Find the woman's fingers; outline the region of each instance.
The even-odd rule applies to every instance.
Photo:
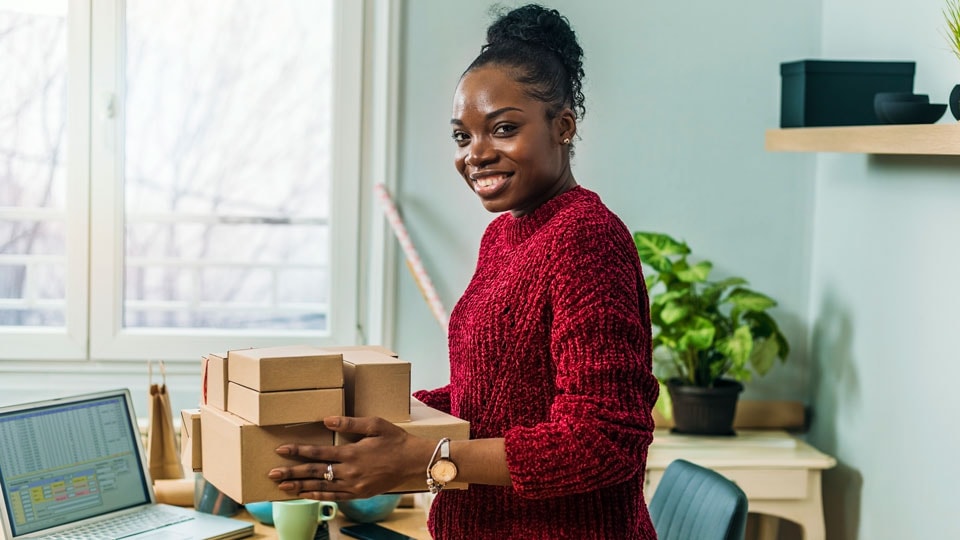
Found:
[[[277,447],[276,454],[302,462],[298,464],[275,467],[269,471],[268,477],[277,483],[279,488],[289,494],[296,494],[300,497],[323,500],[340,500],[366,497],[386,491],[398,484],[398,467],[396,462],[383,457],[402,448],[408,436],[403,429],[381,418],[336,416],[323,420],[329,429],[340,433],[358,435],[345,438],[349,440],[358,439],[357,443],[341,444],[337,446],[310,445],[289,443]]]
[[[332,446],[296,444],[285,444],[280,446],[276,450],[277,454],[288,457],[299,458],[318,461],[336,461],[337,453],[337,446]]]
[[[327,428],[337,432],[352,433],[361,435],[365,437],[380,436],[384,431],[396,426],[378,417],[359,417],[334,416],[323,419]]]
[[[269,478],[276,480],[305,479],[313,479],[324,478],[327,471],[328,462],[310,462],[298,465],[274,468],[268,474]]]

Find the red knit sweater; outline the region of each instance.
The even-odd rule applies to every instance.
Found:
[[[465,491],[450,490],[439,493],[429,517],[429,529],[435,539],[656,539],[642,492],[647,450],[654,429],[651,411],[659,390],[651,371],[651,344],[647,297],[637,252],[627,228],[591,191],[578,187],[557,196],[526,216],[515,218],[507,212],[493,220],[483,236],[475,275],[451,314],[449,328],[450,384],[437,390],[416,392],[421,401],[471,422],[471,438],[504,438],[512,487],[472,485]]]

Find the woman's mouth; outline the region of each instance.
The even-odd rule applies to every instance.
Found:
[[[486,175],[473,179],[475,192],[482,197],[488,197],[498,192],[505,184],[510,175],[505,173],[495,174]]]

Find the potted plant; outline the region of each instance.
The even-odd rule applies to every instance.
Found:
[[[768,311],[778,304],[770,297],[747,288],[748,281],[739,277],[730,277],[717,281],[709,280],[713,264],[705,259],[695,263],[687,259],[691,252],[687,244],[662,233],[652,232],[634,232],[634,238],[640,259],[646,267],[646,282],[650,297],[651,322],[653,327],[654,370],[661,383],[661,395],[664,399],[658,405],[662,412],[673,415],[676,432],[707,434],[733,434],[732,425],[738,397],[743,388],[742,383],[750,380],[753,374],[764,375],[777,360],[785,361],[789,352],[789,343]]]
[[[960,60],[960,0],[946,0],[946,5],[943,10],[943,13],[946,23],[945,33],[951,52]],[[954,86],[949,98],[949,107],[955,119],[960,120],[960,84]]]

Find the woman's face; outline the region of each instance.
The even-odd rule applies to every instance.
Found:
[[[485,208],[492,212],[510,211],[516,217],[527,214],[554,196],[577,185],[570,171],[568,147],[562,142],[566,137],[572,139],[576,129],[575,117],[570,109],[564,109],[552,120],[547,118],[547,104],[527,95],[522,84],[515,81],[506,67],[487,65],[468,72],[462,77],[455,93],[451,123],[456,146],[455,166],[468,185],[480,198]]]

